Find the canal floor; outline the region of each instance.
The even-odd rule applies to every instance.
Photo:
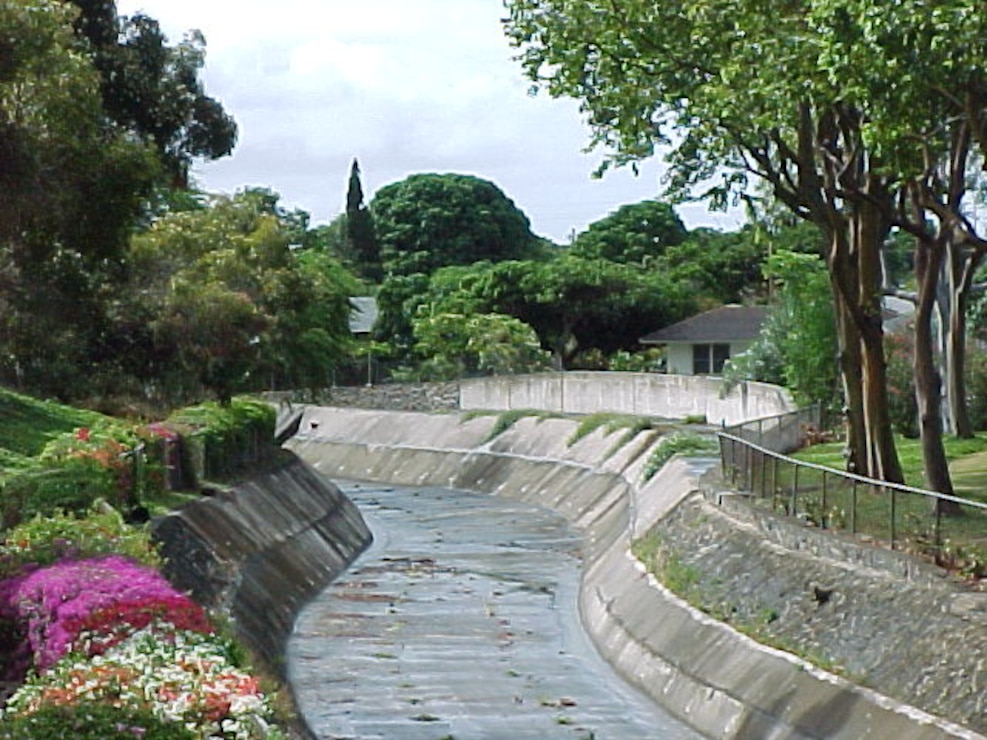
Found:
[[[287,650],[288,675],[301,712],[319,740],[522,740],[528,738],[580,740],[690,740],[701,736],[662,711],[654,702],[625,683],[598,654],[579,624],[576,602],[581,566],[578,535],[554,512],[498,497],[439,488],[409,488],[336,481],[360,508],[376,540],[352,567],[301,611]]]

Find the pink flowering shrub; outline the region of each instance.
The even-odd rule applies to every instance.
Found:
[[[0,591],[0,619],[13,617],[13,622],[23,624],[35,668],[40,671],[47,669],[63,655],[75,641],[82,626],[92,613],[116,605],[152,600],[167,600],[179,595],[159,572],[117,555],[111,555],[86,560],[64,561],[17,576]]]

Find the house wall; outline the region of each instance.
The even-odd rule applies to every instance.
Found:
[[[683,343],[681,344],[670,344],[666,346],[667,372],[671,374],[694,375],[693,364],[693,343]],[[741,341],[739,342],[730,342],[730,356],[734,357],[748,349],[751,343],[750,341]]]

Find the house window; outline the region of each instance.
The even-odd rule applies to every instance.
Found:
[[[693,374],[721,374],[725,363],[730,357],[730,344],[694,344],[693,349]]]

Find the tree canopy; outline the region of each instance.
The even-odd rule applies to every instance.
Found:
[[[77,3],[13,0],[0,5],[0,142],[0,377],[25,389],[66,398],[93,382],[92,377],[114,361],[109,353],[119,326],[112,306],[126,277],[127,243],[133,231],[148,222],[156,199],[162,203],[173,199],[156,195],[184,182],[188,166],[193,159],[227,154],[235,141],[235,126],[219,105],[205,96],[199,77],[205,43],[195,34],[176,46],[169,46],[155,21],[145,16],[118,18],[113,0],[81,0]]]
[[[837,320],[844,391],[849,410],[850,460],[858,472],[900,481],[901,473],[890,432],[880,299],[882,284],[880,250],[894,224],[907,229],[917,238],[924,259],[916,260],[921,294],[916,331],[917,356],[926,357],[930,296],[951,241],[976,254],[984,246],[962,214],[968,156],[974,143],[980,156],[987,138],[987,72],[981,63],[987,44],[982,13],[975,0],[949,0],[933,8],[918,0],[889,4],[872,0],[820,0],[779,5],[703,0],[685,6],[636,0],[508,0],[507,34],[520,49],[527,74],[552,94],[579,98],[590,123],[592,142],[610,149],[608,163],[625,164],[653,155],[661,145],[670,147],[671,192],[681,197],[699,194],[724,204],[730,197],[752,197],[751,178],[765,180],[773,196],[822,231]],[[924,389],[923,442],[930,485],[949,491],[936,425],[939,414],[934,367],[916,365],[917,386]]]
[[[642,264],[648,259],[660,256],[671,246],[681,243],[686,237],[688,231],[670,204],[647,199],[641,202],[622,206],[606,217],[593,223],[576,237],[570,249],[571,254],[587,258],[602,258],[617,262],[632,262]]]
[[[351,275],[318,250],[293,250],[299,216],[279,209],[276,194],[261,190],[247,190],[233,197],[213,196],[208,208],[162,217],[151,229],[135,238],[130,254],[131,278],[124,301],[130,303],[125,312],[141,316],[147,328],[143,356],[145,364],[133,373],[148,383],[166,379],[164,393],[194,397],[201,386],[227,401],[232,392],[252,387],[322,388],[330,383],[332,367],[343,358],[349,342],[349,298],[356,284]]]
[[[183,187],[188,184],[188,169],[194,158],[214,159],[230,154],[236,142],[237,127],[220,102],[206,95],[199,74],[205,59],[205,39],[199,31],[189,31],[177,45],[170,46],[157,21],[141,12],[129,17],[118,17],[114,0],[71,0],[81,11],[74,24],[77,33],[88,42],[88,51],[100,78],[100,89],[103,111],[113,123],[135,134],[155,150],[174,183]]]
[[[638,338],[657,328],[686,317],[695,307],[688,285],[673,282],[664,274],[602,259],[588,259],[566,254],[547,260],[485,262],[439,269],[430,277],[419,274],[386,280],[379,295],[381,312],[375,332],[377,338],[409,349],[412,345],[412,318],[422,312],[426,315],[453,314],[467,315],[500,314],[513,317],[534,329],[543,347],[551,352],[558,367],[569,367],[578,354],[592,349],[605,354],[638,348]]]
[[[527,218],[497,186],[490,182],[471,175],[426,173],[415,175],[378,189],[370,205],[385,274],[394,275],[427,274],[442,266],[470,264],[482,260],[497,261],[530,257],[538,245]]]

